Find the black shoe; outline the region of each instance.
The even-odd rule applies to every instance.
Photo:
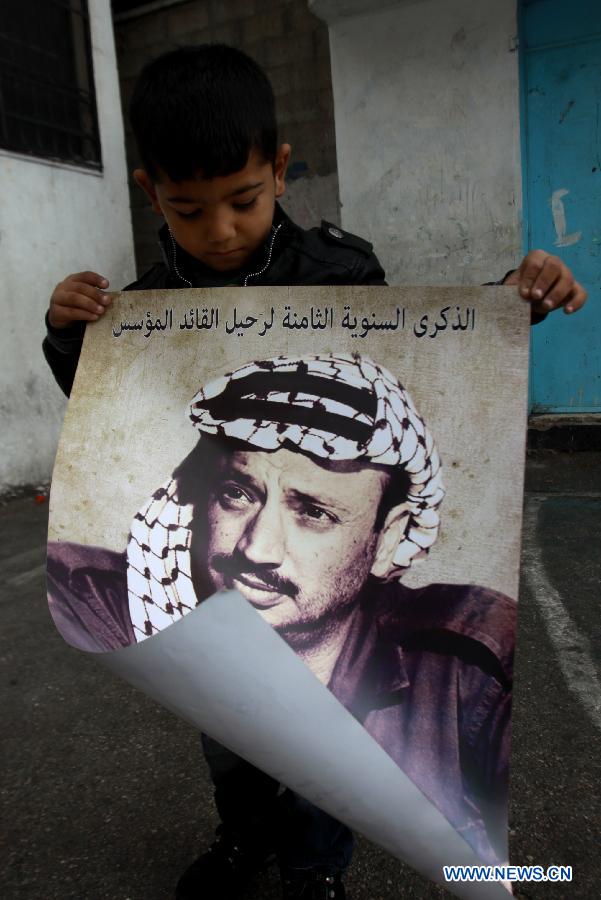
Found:
[[[240,837],[222,825],[217,828],[217,837],[209,849],[187,868],[177,883],[175,896],[176,900],[233,900],[243,895],[255,876],[265,869],[275,858],[275,854],[267,849]]]
[[[282,900],[345,900],[346,896],[340,873],[332,874],[326,874],[316,869],[309,869],[302,872],[297,871],[293,873],[288,870],[282,874]]]

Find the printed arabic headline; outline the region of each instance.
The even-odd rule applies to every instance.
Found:
[[[415,337],[435,338],[442,332],[458,332],[475,331],[476,311],[474,307],[447,306],[440,308],[436,316],[426,313],[420,316],[417,321],[410,321],[409,310],[403,307],[396,307],[389,318],[379,318],[375,312],[356,316],[350,306],[344,306],[344,313],[340,321],[336,321],[334,306],[312,307],[307,315],[295,311],[286,304],[280,321],[273,306],[266,313],[239,315],[236,306],[224,324],[225,333],[242,337],[248,330],[257,327],[259,336],[263,336],[275,326],[292,330],[316,331],[339,328],[350,330],[352,338],[365,338],[371,331],[412,331]],[[118,337],[125,331],[143,331],[146,338],[156,331],[187,330],[221,331],[219,307],[190,308],[184,315],[183,320],[174,322],[173,308],[166,308],[163,316],[155,318],[148,311],[145,318],[134,322],[124,321],[112,326],[113,337]]]

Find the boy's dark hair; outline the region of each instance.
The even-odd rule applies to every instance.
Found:
[[[204,178],[228,175],[243,169],[253,148],[259,151],[266,162],[274,163],[277,146],[277,131],[274,94],[268,78],[257,63],[239,49],[220,44],[206,44],[178,49],[160,56],[142,70],[134,90],[130,105],[130,119],[143,165],[153,180],[159,180],[159,168],[174,182],[191,179],[200,172]]]

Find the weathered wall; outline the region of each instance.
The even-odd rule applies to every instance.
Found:
[[[403,0],[393,5],[344,0],[311,0],[311,10],[329,20],[342,226],[371,238],[392,283],[473,284],[500,277],[519,259],[521,250],[518,62],[515,50],[516,0]]]
[[[144,64],[160,54],[176,47],[208,42],[222,42],[235,46],[248,53],[263,66],[272,82],[276,98],[281,140],[292,144],[292,176],[282,205],[304,227],[319,223],[320,218],[339,221],[333,108],[327,26],[308,11],[306,0],[229,0],[225,2],[210,0],[191,0],[138,15],[116,17],[115,30],[124,113],[127,108],[135,80]],[[140,189],[130,180],[131,202],[138,272],[142,272],[159,258],[155,233],[160,223]],[[127,156],[130,173],[138,163],[134,140],[126,120]]]
[[[44,315],[54,285],[71,272],[92,268],[104,273],[115,286],[124,284],[133,275],[132,242],[118,86],[109,0],[96,0],[90,6],[96,92],[104,171],[96,173],[0,151],[0,180],[2,184],[2,202],[0,206],[0,305],[4,324],[0,332],[0,495],[18,486],[43,482],[50,477],[65,402],[43,357],[40,345],[45,334]]]

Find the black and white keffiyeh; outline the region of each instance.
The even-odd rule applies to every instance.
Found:
[[[284,356],[250,363],[210,382],[195,395],[190,405],[190,419],[199,432],[237,440],[264,451],[275,451],[282,447],[330,461],[359,460],[405,470],[410,480],[409,494],[404,504],[406,529],[385,579],[399,578],[415,558],[425,555],[439,534],[438,508],[444,496],[440,460],[431,435],[408,394],[395,376],[369,359],[358,355],[325,354],[290,358]],[[178,503],[176,480],[171,479],[157,491],[134,518],[127,550],[129,605],[137,641],[142,640],[179,619],[199,603],[191,581],[190,555],[192,506]]]

